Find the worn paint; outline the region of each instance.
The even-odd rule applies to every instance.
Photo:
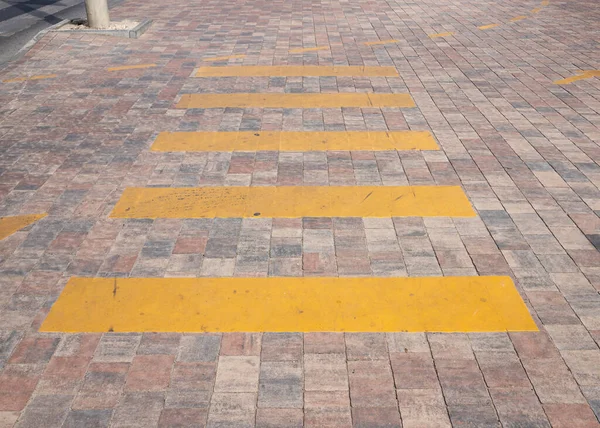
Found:
[[[580,80],[587,79],[595,77],[600,77],[600,70],[587,70],[583,71],[577,71],[578,75],[563,79],[553,82],[554,84],[558,84],[560,85],[572,83]]]
[[[245,76],[261,77],[276,76],[290,77],[301,76],[345,76],[368,77],[398,77],[399,75],[395,67],[357,66],[234,66],[230,67],[200,67],[196,72],[195,77],[212,77]]]
[[[405,217],[409,216],[428,217],[474,217],[475,213],[461,186],[317,186],[237,187],[214,187],[180,188],[136,187],[126,188],[110,215],[113,218],[236,218],[280,217],[287,218],[312,217]]]
[[[0,217],[0,240],[3,239],[17,231],[43,218],[48,214],[42,213],[43,214],[20,215],[16,216]]]
[[[205,58],[202,60],[205,62],[224,61],[224,60],[235,59],[245,58],[247,56],[244,54],[240,54],[236,55],[232,55],[215,57]]]
[[[549,0],[543,0],[541,3],[542,6],[548,6],[550,4]]]
[[[512,22],[516,22],[527,19],[527,16],[521,15],[523,16],[518,16],[511,19],[509,20]]]
[[[492,24],[484,25],[477,27],[481,30],[485,30],[497,27],[501,25],[496,23],[497,24]]]
[[[430,34],[429,37],[431,38],[435,38],[446,37],[454,35],[454,32],[442,32],[444,33]]]
[[[219,151],[223,152],[242,151],[331,151],[351,151],[414,150],[438,150],[439,148],[432,134],[428,131],[389,131],[373,132],[369,131],[311,132],[255,131],[245,132],[160,132],[151,148],[152,151],[172,152],[183,151],[200,152]]]
[[[531,13],[536,14],[540,12],[543,8],[544,7],[537,7],[539,8],[535,8],[531,10]]]
[[[111,72],[135,69],[140,69],[153,68],[158,66],[155,64],[137,64],[135,65],[128,65],[111,67],[107,68],[107,71]]]
[[[399,41],[395,39],[391,39],[389,40],[384,40],[368,42],[364,42],[364,45],[371,46],[378,45],[391,44],[398,43]]]
[[[41,326],[40,332],[85,333],[122,332],[170,332],[183,333],[218,332],[480,332],[537,331],[537,327],[510,278],[506,276],[469,276],[465,277],[383,278],[340,278],[336,277],[264,278],[71,278]]]
[[[50,74],[46,75],[37,75],[29,77],[21,77],[3,80],[2,82],[5,83],[10,83],[28,81],[36,80],[49,79],[55,78],[59,75],[55,74]]]
[[[416,106],[410,94],[366,93],[237,93],[231,94],[209,93],[207,94],[183,94],[175,107],[180,108],[224,108],[231,107],[244,108],[248,107],[261,108],[331,108],[349,107],[364,108],[373,107],[410,108]]]
[[[298,53],[311,52],[316,51],[329,50],[331,46],[316,46],[318,47],[304,48],[297,48],[291,49],[290,48],[289,53],[293,54]]]

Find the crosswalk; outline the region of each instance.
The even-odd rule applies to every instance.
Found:
[[[337,278],[71,278],[41,327],[42,332],[208,332],[317,331],[360,332],[421,331],[454,332],[533,331],[537,328],[510,277],[473,276],[467,277],[383,278]],[[353,217],[473,217],[477,215],[461,186],[292,186],[165,188],[158,187],[126,188],[110,215],[114,218],[141,219]],[[150,150],[161,152],[253,151],[408,150],[440,150],[429,131],[418,131],[341,132],[258,131],[252,132],[163,132],[158,135]],[[211,93],[182,95],[175,107],[182,109],[237,108],[338,108],[342,107],[413,108],[415,104],[410,94],[352,93]],[[399,73],[392,67],[312,66],[238,66],[234,67],[200,67],[194,75],[200,78],[280,76],[331,76],[396,77]]]

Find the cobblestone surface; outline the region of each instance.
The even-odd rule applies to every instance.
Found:
[[[355,0],[240,1],[226,0],[152,2],[129,0],[110,11],[114,20],[150,17],[155,23],[141,39],[131,40],[80,34],[47,33],[24,57],[3,71],[0,80],[56,75],[49,78],[0,83],[0,216],[48,212],[48,216],[0,241],[0,427],[226,427],[329,427],[597,427],[600,409],[600,79],[593,76],[564,85],[552,82],[600,67],[598,31],[600,12],[595,1]],[[53,334],[37,331],[70,276],[131,277],[239,276],[432,276],[511,275],[541,331],[516,333],[399,333]],[[107,217],[125,187],[312,185],[461,185],[477,211],[477,218],[364,218],[122,220]],[[300,131],[403,130],[430,130],[443,150],[415,152],[294,152],[174,153],[152,152],[148,149],[159,131],[296,130]],[[179,94],[208,92],[378,92],[411,93],[417,109],[174,109]],[[401,77],[259,77],[191,78],[195,67],[210,65],[361,65],[397,67]],[[107,72],[109,66],[156,63],[156,67]]]

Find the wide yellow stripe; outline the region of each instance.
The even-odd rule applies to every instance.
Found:
[[[440,150],[433,136],[429,131],[359,132],[291,132],[269,131],[249,131],[247,132],[160,132],[151,148],[152,151],[172,152],[183,151],[201,152],[210,151],[230,152],[235,151],[258,151],[262,150],[281,151],[349,151],[414,150]]]
[[[229,107],[244,108],[248,107],[261,108],[329,108],[352,107],[359,108],[378,107],[386,107],[409,108],[416,106],[410,94],[354,93],[245,93],[223,94],[209,93],[207,94],[184,94],[175,107],[179,108],[225,108]]]
[[[21,215],[17,216],[1,217],[0,220],[0,240],[3,239],[17,231],[33,223],[42,218],[46,217],[47,214],[43,213],[44,214]]]
[[[430,217],[444,216],[453,217],[474,217],[475,213],[461,186],[279,186],[277,187],[210,187],[188,188],[126,188],[110,216],[116,218],[242,218],[250,217],[285,218],[313,217],[405,217],[409,216]]]
[[[218,77],[237,76],[241,77],[248,76],[258,77],[277,76],[289,77],[310,76],[345,76],[368,77],[397,77],[399,75],[395,67],[357,66],[233,66],[229,67],[200,67],[195,74],[196,77]]]
[[[41,326],[40,331],[73,333],[86,332],[176,332],[180,333],[211,332],[480,332],[537,331],[537,327],[509,277],[472,277],[376,278],[96,278],[71,278]]]

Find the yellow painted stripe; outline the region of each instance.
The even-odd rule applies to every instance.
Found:
[[[179,333],[214,332],[495,332],[538,330],[510,277],[492,276],[470,277],[376,278],[176,278],[71,278],[40,328],[41,332],[86,333],[119,332],[175,332]]]
[[[289,77],[300,76],[345,76],[368,77],[397,77],[399,75],[395,67],[357,66],[234,66],[230,67],[200,67],[195,76],[198,77],[204,77],[251,76],[256,77],[279,76]]]
[[[57,78],[57,74],[51,74],[47,75],[39,75],[28,77],[22,77],[3,80],[3,83],[7,83],[20,82],[30,80],[53,79],[52,78]]]
[[[454,35],[454,32],[442,32],[444,33],[430,34],[429,37],[431,38],[435,38],[446,37]]]
[[[236,55],[232,55],[215,57],[205,58],[202,60],[205,62],[224,61],[224,60],[235,59],[244,58],[247,56],[244,54],[240,54]]]
[[[377,107],[386,107],[409,108],[416,106],[410,94],[356,93],[250,93],[220,94],[210,93],[208,94],[187,94],[182,96],[176,106],[178,108],[223,108],[232,107],[243,108],[247,107],[262,108],[329,108],[352,107],[360,108]]]
[[[552,82],[555,84],[559,84],[559,85],[572,83],[576,81],[587,79],[595,77],[600,77],[600,70],[587,70],[585,71],[580,71],[579,70],[578,75],[563,79]]]
[[[541,7],[537,7],[539,8],[535,8],[531,10],[531,13],[535,14],[540,12],[543,8]]]
[[[389,44],[398,43],[399,41],[395,39],[392,39],[388,40],[383,40],[379,41],[365,42],[364,45],[371,46],[376,45],[380,45]]]
[[[126,188],[110,216],[116,218],[242,218],[247,217],[288,218],[311,217],[405,217],[409,216],[430,217],[444,216],[453,217],[474,217],[475,213],[461,186],[280,186],[278,187],[209,187],[187,188]]]
[[[305,48],[299,48],[291,49],[290,48],[289,53],[295,54],[293,53],[300,53],[316,51],[329,50],[331,46],[317,46],[319,47]]]
[[[478,27],[479,29],[484,30],[485,30],[497,27],[501,25],[502,24],[489,24],[487,25],[483,25]]]
[[[511,19],[510,20],[511,22],[515,22],[527,19],[527,16],[521,15],[523,16],[518,16]]]
[[[413,150],[440,150],[432,134],[428,131],[350,132],[291,132],[269,131],[250,131],[246,132],[160,132],[151,148],[152,151],[173,152],[183,151],[200,152],[219,151],[224,152],[243,151],[352,151]]]
[[[119,66],[111,67],[107,68],[107,71],[112,72],[116,71],[120,71],[134,69],[139,69],[152,68],[158,66],[155,64],[139,64],[135,65],[131,65]]]
[[[541,3],[542,6],[548,6],[549,4],[549,0],[543,0]]]
[[[21,215],[17,216],[1,217],[0,220],[0,240],[29,225],[42,218],[46,217],[47,214],[43,213],[44,214]]]

